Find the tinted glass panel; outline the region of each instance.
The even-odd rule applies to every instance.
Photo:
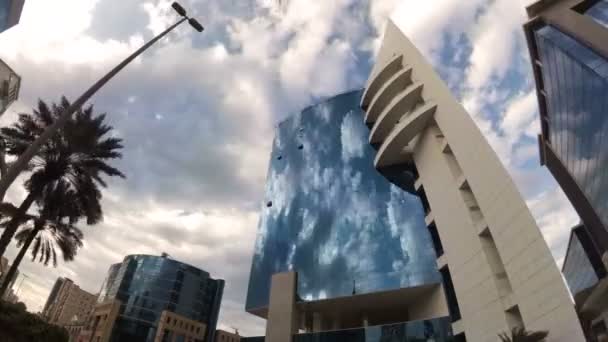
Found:
[[[4,31],[7,27],[8,23],[8,18],[10,5],[10,1],[2,0],[0,3],[0,32]]]
[[[450,322],[448,318],[441,318],[437,319],[386,325],[355,329],[331,331],[314,333],[299,334],[294,336],[294,342],[417,342],[421,341],[450,342],[455,341],[452,335]]]
[[[590,202],[605,226],[608,226],[608,175],[605,171],[608,166],[608,153],[605,147],[608,142],[608,66],[608,60],[596,54],[592,50],[551,26],[545,26],[535,33],[542,65],[542,75],[547,95],[550,145]]]
[[[608,27],[608,0],[600,0],[586,11],[585,14],[592,17],[596,21],[602,25]]]
[[[563,273],[571,292],[575,296],[580,292],[594,285],[598,282],[598,278],[594,269],[581,243],[576,234],[573,234],[572,237],[563,268]]]
[[[354,287],[357,294],[439,282],[440,277],[436,267],[436,258],[431,238],[424,221],[424,212],[419,198],[392,185],[374,169],[373,163],[375,152],[368,142],[369,129],[364,125],[364,115],[359,106],[361,91],[356,91],[337,96],[294,115],[280,124],[276,130],[267,179],[266,190],[255,248],[246,307],[250,309],[267,307],[271,277],[274,273],[292,270],[298,271],[298,293],[302,299],[317,299],[351,295]]]

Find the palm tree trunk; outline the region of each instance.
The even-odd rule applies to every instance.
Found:
[[[30,192],[26,198],[22,203],[18,209],[17,213],[12,219],[4,230],[0,238],[0,257],[3,255],[11,241],[21,223],[22,219],[27,212],[37,196],[34,192]]]
[[[33,240],[42,228],[44,220],[38,220],[33,230],[24,243],[15,259],[13,261],[9,270],[6,275],[4,280],[0,287],[0,298],[3,298],[8,287],[17,270],[19,265],[30,246]]]

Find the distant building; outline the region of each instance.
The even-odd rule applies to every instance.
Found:
[[[0,59],[0,116],[4,113],[8,106],[18,99],[21,81],[20,76],[15,73],[7,64]]]
[[[85,328],[86,324],[86,320],[84,319],[76,318],[76,317],[68,323],[62,326],[68,331],[69,337],[69,342],[77,342],[79,338],[80,335]]]
[[[215,342],[239,342],[241,341],[241,337],[242,336],[238,335],[238,331],[234,333],[226,332],[228,331],[221,330],[217,329],[219,330],[216,330],[215,338]]]
[[[48,298],[43,310],[43,316],[49,323],[59,325],[66,325],[75,320],[84,320],[92,309],[97,296],[82,289],[69,278],[58,278],[55,283]]]
[[[25,0],[2,0],[0,3],[0,33],[18,24],[20,19]]]
[[[87,322],[86,328],[79,339],[87,342],[90,337],[95,341],[140,341],[144,342],[169,341],[213,341],[225,281],[212,279],[208,273],[200,269],[172,259],[165,254],[161,256],[145,255],[129,255],[120,263],[112,265],[102,287],[96,304]]]

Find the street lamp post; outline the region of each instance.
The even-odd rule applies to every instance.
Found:
[[[71,117],[75,111],[79,109],[101,88],[127,65],[151,46],[185,21],[187,21],[196,31],[201,32],[204,30],[203,26],[195,19],[187,16],[186,10],[176,2],[173,2],[172,7],[182,18],[177,22],[155,37],[137,50],[114,68],[94,84],[64,111],[59,118],[50,125],[45,130],[27,149],[6,171],[0,179],[0,202],[2,202],[7,190],[21,172],[25,170],[29,162],[38,152],[44,143],[55,134],[58,130],[62,128]]]

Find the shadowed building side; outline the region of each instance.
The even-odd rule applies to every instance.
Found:
[[[4,31],[18,24],[20,20],[21,15],[25,0],[3,0],[0,4],[0,34]]]

